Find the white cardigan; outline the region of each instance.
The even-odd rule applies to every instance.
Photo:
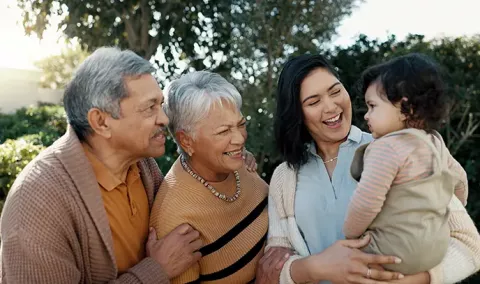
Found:
[[[306,244],[300,233],[295,219],[294,208],[297,177],[297,172],[288,167],[286,163],[283,163],[277,167],[272,176],[269,191],[269,203],[268,207],[269,219],[269,230],[267,244],[267,248],[277,246],[289,248],[295,251],[296,255],[292,256],[285,264],[281,272],[280,279],[280,284],[295,284],[290,275],[290,268],[293,261],[308,256],[309,252]],[[472,220],[460,201],[455,196],[450,203],[449,208],[451,213],[448,221],[451,234],[450,244],[444,259],[438,266],[429,271],[431,280],[431,284],[439,284],[443,283],[448,284],[458,282],[477,272],[480,268],[480,236]]]

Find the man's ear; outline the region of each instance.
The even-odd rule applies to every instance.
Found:
[[[110,121],[112,118],[109,114],[97,108],[93,108],[88,111],[87,115],[87,119],[89,124],[92,129],[96,134],[106,138],[110,138],[112,134],[111,131],[110,125]]]

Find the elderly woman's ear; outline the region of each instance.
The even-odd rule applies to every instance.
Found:
[[[255,157],[252,153],[247,150],[245,150],[244,156],[243,156],[247,170],[251,172],[255,172],[257,169],[257,165]]]
[[[192,144],[193,142],[192,138],[184,132],[182,131],[178,131],[176,134],[176,139],[179,144],[183,150],[188,156],[192,156],[193,152]]]

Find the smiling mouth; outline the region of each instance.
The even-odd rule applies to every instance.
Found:
[[[334,126],[340,123],[341,123],[342,119],[342,114],[344,113],[339,113],[339,114],[331,118],[324,121],[322,122],[328,126]]]
[[[166,136],[165,129],[161,128],[159,128],[154,134],[152,137],[152,139],[158,138],[163,136],[164,137]]]
[[[238,150],[228,152],[224,152],[225,155],[232,157],[236,157],[243,154],[244,149],[243,148]]]

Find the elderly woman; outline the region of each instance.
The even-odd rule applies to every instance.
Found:
[[[277,94],[277,111],[275,121],[275,134],[278,147],[286,162],[279,165],[272,176],[269,195],[269,234],[267,247],[274,246],[282,246],[293,249],[297,255],[291,256],[282,269],[280,283],[301,283],[305,282],[338,283],[376,283],[398,279],[394,283],[454,283],[467,277],[479,269],[480,261],[480,237],[471,219],[458,199],[455,196],[449,206],[450,212],[449,224],[451,235],[448,251],[443,261],[430,271],[408,276],[404,276],[394,272],[383,271],[380,264],[397,263],[401,261],[394,256],[371,255],[358,250],[369,243],[369,237],[359,240],[345,240],[342,232],[345,216],[350,199],[356,187],[356,183],[350,174],[350,166],[356,150],[361,145],[372,141],[372,136],[351,125],[352,109],[350,97],[334,70],[321,55],[304,55],[292,59],[286,64],[280,76]]]
[[[276,278],[260,269],[256,279],[257,266],[262,257],[268,229],[267,198],[268,185],[255,173],[247,171],[242,158],[247,137],[246,120],[240,111],[242,99],[235,87],[220,76],[209,72],[201,71],[187,74],[172,83],[167,91],[164,108],[170,121],[169,128],[178,146],[180,156],[166,176],[161,186],[152,209],[151,223],[160,238],[182,223],[187,223],[197,230],[205,246],[199,251],[202,255],[202,259],[187,271],[172,280],[172,283],[202,283],[212,281],[216,283],[250,283],[254,281],[263,282],[268,278]],[[275,267],[279,266],[276,276],[277,283],[280,270],[286,260],[285,249],[268,253],[261,263],[268,263],[275,276]]]

